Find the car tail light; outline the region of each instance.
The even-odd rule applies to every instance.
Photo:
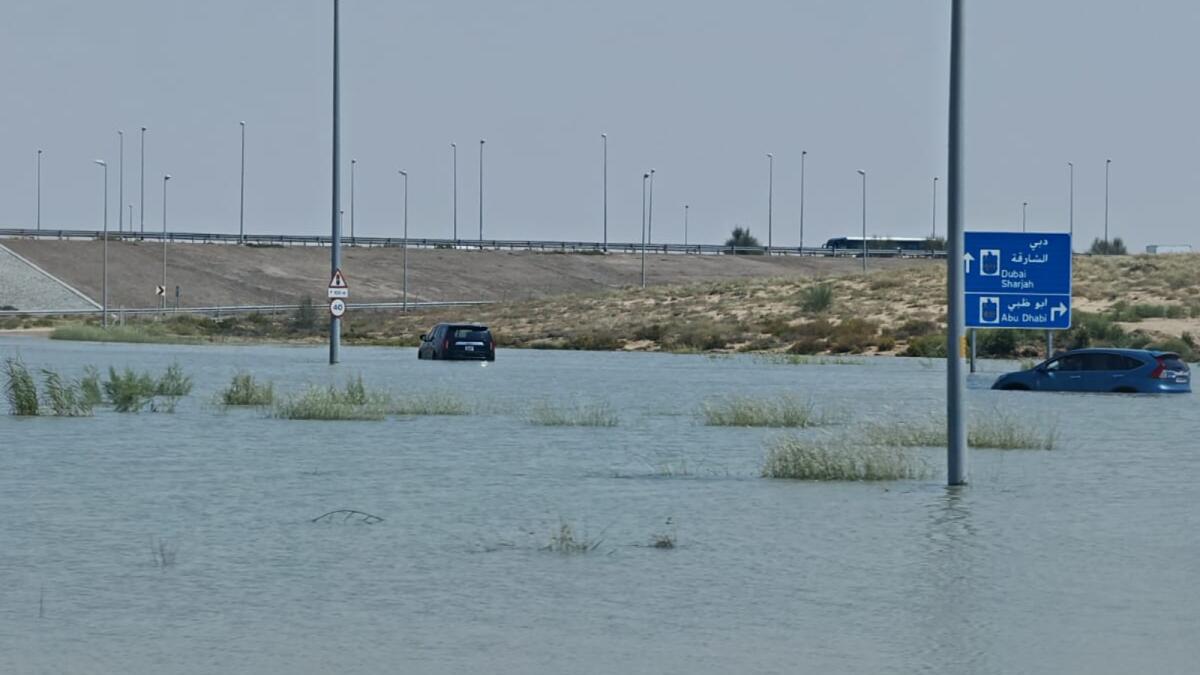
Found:
[[[1165,358],[1160,357],[1156,359],[1156,367],[1149,377],[1159,379],[1174,379],[1186,373],[1186,371],[1182,371],[1172,368],[1168,368]]]
[[[443,351],[447,351],[449,348],[449,340],[447,337],[443,342]]]

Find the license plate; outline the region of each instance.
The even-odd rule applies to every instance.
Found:
[[[1180,376],[1176,378],[1175,382],[1180,383],[1187,383],[1189,378],[1186,376]]]
[[[474,346],[468,345],[466,346],[465,347],[465,351],[472,352],[474,351]]]

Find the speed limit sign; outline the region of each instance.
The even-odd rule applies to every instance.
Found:
[[[344,300],[339,298],[331,300],[329,308],[331,314],[334,318],[343,316],[346,310],[346,305]]]

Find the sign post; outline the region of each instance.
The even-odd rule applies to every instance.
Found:
[[[973,328],[999,328],[1053,330],[1063,330],[1071,327],[1071,241],[1068,233],[966,232],[963,263],[966,280],[966,326]]]

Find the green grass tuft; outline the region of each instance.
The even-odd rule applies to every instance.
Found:
[[[103,327],[90,324],[75,324],[56,327],[49,337],[56,340],[88,341],[97,342],[150,343],[161,344],[192,344],[198,342],[194,338],[184,337],[168,334],[156,324],[143,324]]]
[[[93,410],[93,404],[89,397],[83,390],[80,381],[64,381],[58,373],[50,370],[43,369],[44,387],[44,405],[57,416],[71,417],[90,416]]]
[[[823,481],[886,481],[922,478],[928,474],[928,468],[912,451],[902,448],[863,443],[849,437],[815,439],[787,436],[774,439],[769,445],[761,475],[766,478]]]
[[[1053,450],[1058,444],[1057,424],[1033,424],[1013,414],[995,411],[989,413],[974,415],[968,423],[968,445],[975,448]],[[869,428],[865,436],[875,444],[909,447],[945,447],[947,443],[945,419],[934,418],[925,422],[909,423],[878,424]]]
[[[812,401],[785,394],[780,396],[759,398],[736,395],[719,400],[705,402],[700,409],[707,426],[768,427],[787,427],[798,428],[814,426],[825,421],[818,414]]]
[[[6,358],[4,364],[5,375],[7,379],[5,391],[11,414],[19,416],[36,416],[39,412],[39,403],[35,380],[21,360],[13,358]]]
[[[108,379],[103,382],[102,386],[107,399],[117,412],[139,412],[147,407],[152,403],[158,388],[158,384],[154,378],[145,372],[139,373],[127,367],[122,373],[110,366]]]
[[[818,283],[803,290],[800,295],[800,301],[801,309],[806,312],[815,313],[823,312],[829,309],[833,303],[833,289],[831,285],[827,283]]]
[[[361,376],[348,382],[344,388],[311,386],[301,394],[292,396],[275,406],[271,416],[282,419],[305,420],[322,420],[333,421],[338,420],[377,421],[385,418],[391,405],[390,397],[386,393],[369,391],[364,387]]]
[[[534,425],[549,426],[616,427],[619,423],[619,416],[608,402],[577,403],[559,406],[544,401],[533,405],[530,409],[528,415],[528,421]]]
[[[271,405],[274,401],[274,388],[272,382],[260,383],[255,381],[253,375],[246,373],[236,373],[229,386],[220,393],[220,401],[227,406],[264,406]]]

